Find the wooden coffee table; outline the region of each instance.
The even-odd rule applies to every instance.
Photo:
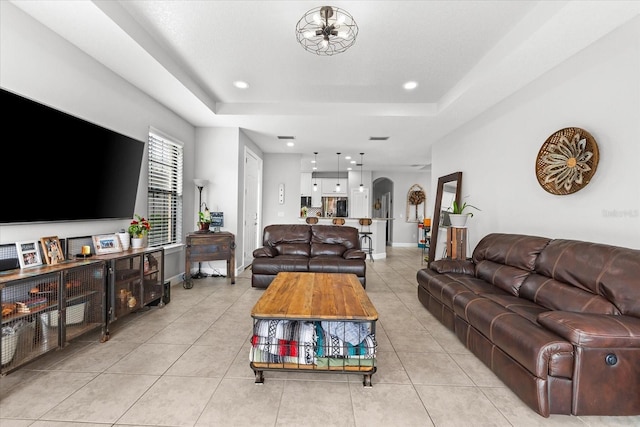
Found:
[[[348,322],[350,327],[362,327],[369,330],[370,335],[375,337],[375,327],[378,316],[377,312],[355,274],[317,273],[298,273],[280,272],[275,278],[252,309],[251,315],[254,320],[254,333],[250,365],[255,374],[256,383],[264,383],[263,370],[309,370],[321,372],[340,372],[364,374],[364,386],[371,386],[371,377],[376,370],[375,353],[375,344],[368,340],[369,347],[358,347],[367,356],[333,357],[316,358],[314,363],[291,362],[280,360],[276,350],[271,360],[265,360],[261,352],[258,356],[258,346],[253,343],[256,338],[259,322],[269,320],[320,322],[324,321],[339,322]],[[295,347],[280,349],[289,356],[294,355],[303,347],[296,342]]]

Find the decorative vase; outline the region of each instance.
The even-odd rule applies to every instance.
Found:
[[[143,244],[144,238],[140,237],[132,237],[131,240],[131,247],[134,249],[138,249],[143,247]]]
[[[129,249],[130,247],[130,236],[128,232],[119,232],[117,233],[116,233],[121,243],[122,249],[125,251]]]
[[[456,227],[460,228],[465,227],[469,216],[469,214],[449,214],[450,224],[451,222],[451,227]]]

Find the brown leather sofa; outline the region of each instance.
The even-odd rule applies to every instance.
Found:
[[[315,272],[338,273],[351,273],[356,275],[362,285],[366,288],[366,253],[360,250],[359,234],[357,228],[345,226],[294,224],[280,224],[266,226],[263,233],[263,247],[254,250],[252,266],[252,287],[267,288],[278,272]]]
[[[439,321],[455,332],[460,341],[487,366],[528,405],[541,415],[547,417],[552,414],[595,415],[640,415],[640,251],[601,244],[512,234],[490,234],[483,238],[474,250],[471,260],[438,260],[417,272],[418,299]]]

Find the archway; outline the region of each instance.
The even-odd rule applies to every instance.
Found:
[[[383,177],[374,180],[372,184],[373,190],[373,196],[371,199],[373,203],[372,208],[372,218],[393,218],[394,183],[390,179]],[[385,241],[387,246],[391,246],[393,239],[393,221],[389,220],[386,223],[386,237]]]

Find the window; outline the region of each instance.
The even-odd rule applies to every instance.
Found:
[[[148,207],[151,229],[148,235],[148,246],[160,246],[181,243],[182,239],[182,216],[183,196],[182,192],[183,160],[183,147],[181,143],[175,141],[159,132],[151,130],[149,134],[148,154]]]

